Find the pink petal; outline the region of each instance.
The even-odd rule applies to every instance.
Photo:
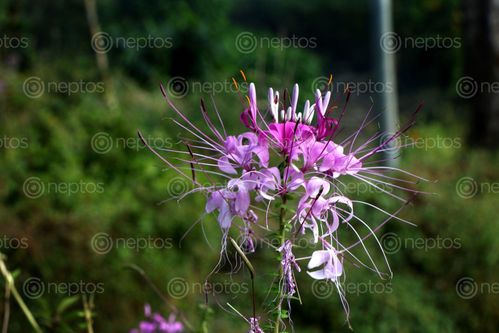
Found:
[[[229,161],[227,157],[225,156],[224,156],[220,158],[217,163],[220,170],[226,173],[231,174],[237,174],[237,172],[236,170]]]
[[[221,206],[224,199],[219,191],[215,192],[213,192],[207,201],[205,208],[206,213],[210,213]]]

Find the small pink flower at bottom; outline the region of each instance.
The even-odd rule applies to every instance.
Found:
[[[184,333],[184,327],[182,323],[177,321],[174,313],[170,314],[168,322],[164,317],[157,313],[151,314],[151,308],[147,303],[144,310],[147,320],[140,322],[138,329],[132,329],[129,333]]]
[[[260,328],[259,323],[257,318],[252,318],[254,317],[250,318],[250,329],[248,333],[264,333],[264,331]]]

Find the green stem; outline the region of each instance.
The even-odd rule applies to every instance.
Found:
[[[286,239],[285,230],[285,222],[284,218],[286,210],[284,206],[286,205],[287,199],[286,195],[282,195],[282,206],[280,210],[279,221],[279,247],[283,246]],[[277,314],[274,326],[274,333],[279,333],[280,329],[281,315],[282,310],[281,297],[281,289],[279,288],[277,301],[279,302],[277,306]],[[278,282],[282,281],[284,272],[281,264],[280,268]]]
[[[17,290],[14,283],[14,279],[12,275],[8,270],[5,264],[4,259],[4,255],[0,253],[0,272],[4,277],[9,288],[22,311],[23,312],[33,328],[37,333],[42,333],[42,331],[32,314],[24,302]]]
[[[92,313],[94,305],[93,300],[93,295],[87,298],[87,296],[83,294],[82,298],[84,310],[84,315],[87,326],[87,333],[94,333],[93,326],[93,313]]]

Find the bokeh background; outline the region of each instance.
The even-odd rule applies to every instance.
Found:
[[[391,281],[382,281],[369,271],[347,267],[351,323],[356,332],[496,332],[499,325],[499,156],[496,149],[499,136],[499,6],[492,0],[444,0],[394,1],[392,39],[387,43],[373,37],[376,21],[372,4],[369,0],[297,0],[129,1],[59,0],[45,1],[3,0],[0,4],[0,237],[0,250],[23,300],[45,332],[90,332],[84,316],[84,294],[93,314],[94,332],[128,332],[142,320],[145,302],[167,317],[174,306],[197,328],[205,316],[203,282],[219,259],[220,231],[214,216],[203,217],[204,196],[192,195],[181,201],[167,200],[190,189],[190,184],[167,169],[136,137],[139,128],[152,146],[171,149],[185,135],[171,122],[172,113],[163,100],[157,83],[165,84],[176,105],[200,124],[199,101],[203,96],[210,105],[212,96],[229,130],[240,130],[239,116],[242,106],[231,78],[238,80],[242,94],[247,86],[239,70],[257,84],[258,96],[264,105],[267,87],[290,88],[295,81],[301,84],[302,98],[312,98],[314,88],[324,88],[333,73],[333,95],[341,106],[345,85],[354,87],[344,130],[357,127],[372,103],[374,114],[385,112],[379,100],[391,82],[380,82],[377,73],[380,50],[395,57],[400,120],[401,124],[424,101],[417,125],[402,138],[403,149],[398,160],[402,168],[432,180],[417,187],[436,194],[419,196],[400,216],[417,224],[416,228],[394,222],[388,224],[380,235],[395,275]],[[293,302],[293,319],[296,333],[348,332],[345,315],[334,287],[315,284],[303,273],[297,276],[304,305]],[[247,332],[247,327],[238,316],[223,309],[228,301],[246,316],[251,315],[248,273],[243,269],[231,275],[228,266],[211,278],[213,288],[208,291],[209,332]],[[256,278],[258,309],[264,319],[263,305],[275,263],[270,249],[264,247],[250,257],[259,273]],[[32,328],[12,295],[2,293],[1,313],[10,308],[9,332],[30,332]],[[400,204],[371,188],[354,184],[350,194],[392,211]],[[380,221],[381,216],[365,210],[358,213],[370,221]],[[6,285],[4,274],[1,279],[2,291]]]

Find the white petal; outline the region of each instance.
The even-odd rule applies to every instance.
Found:
[[[254,83],[250,83],[249,90],[249,96],[250,100],[252,103],[256,103],[256,91]]]
[[[270,87],[269,89],[268,96],[269,106],[272,107],[274,100],[274,95],[273,88]]]
[[[271,110],[271,112],[275,122],[278,122],[278,117],[279,111],[278,113],[279,97],[279,93],[277,92],[274,93],[273,88],[269,88],[268,98],[269,102],[269,106]]]
[[[286,114],[286,121],[291,121],[292,119],[292,108],[290,107],[288,107]]]
[[[323,280],[327,278],[324,272],[324,270],[318,270],[320,271],[309,272],[307,271],[308,274],[314,279],[319,280]]]
[[[303,117],[304,123],[309,123],[310,113],[310,103],[308,99],[305,103],[305,104],[303,112]]]
[[[326,111],[330,100],[331,94],[331,93],[329,90],[324,97],[323,101],[322,102],[322,109],[324,113],[324,115]]]
[[[328,262],[330,257],[330,252],[326,250],[317,250],[319,251],[314,251],[310,260],[308,264],[308,268],[311,269],[315,268],[323,264]]]
[[[295,112],[296,114],[297,101],[298,103],[299,88],[298,84],[295,84],[293,90],[292,100],[292,104],[291,106],[294,114]]]

